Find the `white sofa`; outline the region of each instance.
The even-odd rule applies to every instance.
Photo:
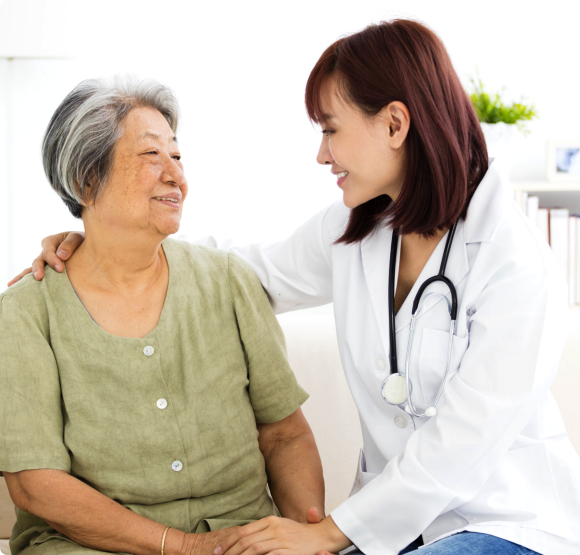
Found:
[[[340,363],[332,316],[292,313],[279,317],[286,336],[290,361],[302,385],[311,395],[303,409],[315,435],[321,455],[326,483],[326,511],[330,511],[348,496],[354,477],[359,450],[362,444],[358,415],[350,394]],[[566,422],[569,434],[576,449],[580,453],[580,365],[580,327],[573,323],[566,346],[558,377],[552,388]],[[0,479],[0,550],[9,555],[7,540],[14,521],[13,508],[2,479]],[[580,319],[580,310],[575,318]]]

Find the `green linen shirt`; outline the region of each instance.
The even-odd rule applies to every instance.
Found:
[[[45,279],[39,282],[28,276],[0,296],[0,471],[15,472],[28,469],[59,469],[67,472],[138,514],[185,532],[201,532],[238,525],[274,514],[275,508],[268,494],[264,460],[259,449],[256,423],[274,423],[296,411],[308,396],[297,382],[287,360],[284,337],[256,274],[240,258],[222,251],[169,239],[162,242],[169,267],[169,283],[165,302],[157,327],[142,339],[113,336],[96,324],[79,300],[65,272],[58,274],[47,267]],[[68,539],[39,518],[17,509],[17,520],[10,543],[13,555],[32,545],[35,553],[57,552]]]

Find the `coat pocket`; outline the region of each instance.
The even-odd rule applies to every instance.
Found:
[[[411,381],[418,383],[420,392],[418,394],[422,399],[424,406],[431,406],[441,384],[446,369],[449,339],[449,332],[431,328],[424,328],[422,331],[417,374],[411,368]],[[451,355],[447,380],[458,370],[469,343],[469,336],[462,337],[455,335],[452,342]]]
[[[380,475],[376,473],[367,472],[365,455],[363,449],[360,450],[358,465],[356,474],[353,486],[351,491],[349,497],[354,495],[375,478]]]

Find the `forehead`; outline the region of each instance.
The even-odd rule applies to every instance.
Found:
[[[345,113],[349,111],[349,106],[344,97],[344,94],[336,78],[330,75],[324,82],[320,90],[320,95],[319,104],[320,108],[319,123],[331,123],[340,117],[344,117]]]
[[[137,107],[130,110],[123,120],[121,124],[123,131],[122,139],[133,141],[140,141],[145,139],[163,141],[177,141],[176,137],[164,116],[158,110],[148,107]]]

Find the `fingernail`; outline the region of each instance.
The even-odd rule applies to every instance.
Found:
[[[33,273],[35,274],[34,275],[35,279],[38,279],[38,277],[37,277],[39,272],[37,271]]]
[[[214,555],[220,555],[221,551],[222,553],[222,548],[219,546],[213,551]]]
[[[55,267],[57,271],[61,271],[61,265],[59,264],[55,264]]]
[[[56,254],[62,259],[62,258],[67,256],[67,253],[63,250],[58,250]]]

